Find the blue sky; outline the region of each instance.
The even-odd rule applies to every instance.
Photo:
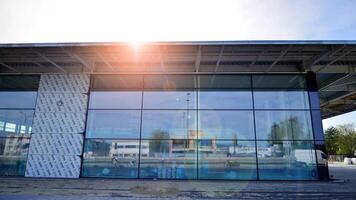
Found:
[[[0,0],[0,43],[40,43],[63,42],[123,42],[160,41],[190,41],[249,40],[356,40],[356,0],[238,0],[169,0],[132,0],[128,1],[110,0],[60,0],[56,1],[40,0]],[[324,128],[343,123],[356,123],[356,112],[324,120]]]
[[[132,0],[128,1],[112,0],[51,0],[0,0],[0,43],[49,42],[132,41],[178,41],[211,40],[341,40],[356,39],[356,0],[238,0],[153,0]]]
[[[350,123],[355,125],[356,127],[356,111],[352,112],[341,115],[327,119],[323,120],[323,126],[324,130],[330,127],[331,126],[336,126],[344,124],[346,124]]]

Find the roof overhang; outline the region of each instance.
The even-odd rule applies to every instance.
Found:
[[[152,42],[140,44],[122,43],[60,43],[26,44],[0,44],[0,74],[32,74],[55,73],[126,74],[219,74],[262,73],[304,73],[308,71],[314,71],[317,76],[323,119],[348,112],[356,109],[356,41],[210,41],[208,42]]]

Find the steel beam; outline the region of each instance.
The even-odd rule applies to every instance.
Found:
[[[165,64],[164,59],[164,54],[160,46],[159,51],[160,66],[162,71],[165,72],[166,72]]]
[[[216,64],[214,71],[215,72],[217,72],[220,66],[220,63],[223,56],[225,46],[224,48],[224,45],[222,45],[220,49],[218,58]]]
[[[324,89],[323,91],[346,91],[351,92],[356,90],[356,85],[339,85],[335,86],[332,86]]]
[[[326,81],[324,81],[324,82],[319,85],[321,85],[319,89],[320,91],[321,89],[321,91],[326,89],[327,88],[332,86],[336,83],[343,80],[347,79],[352,76],[354,76],[351,73],[350,74],[346,74],[346,75],[336,79],[337,80],[330,81],[326,83]]]
[[[350,48],[343,53],[337,57],[330,61],[325,65],[316,70],[316,72],[319,72],[325,68],[331,65],[345,56],[349,54],[353,51],[356,50],[355,46],[353,49],[352,47]]]
[[[195,72],[199,72],[200,65],[201,59],[201,45],[199,45],[198,48],[197,55],[196,53],[195,66]]]
[[[356,91],[352,91],[352,92],[344,94],[344,95],[337,96],[327,99],[325,99],[325,101],[322,105],[321,103],[321,107],[325,106],[326,105],[330,102],[339,100],[352,95],[356,94]]]
[[[66,70],[65,70],[60,66],[46,56],[38,51],[32,48],[31,47],[31,51],[35,53],[36,55],[40,57],[44,60],[50,63],[58,69],[63,72],[66,73]]]
[[[275,59],[273,63],[267,68],[266,72],[269,72],[281,59],[285,56],[292,46],[293,45],[289,45],[288,47],[281,51],[280,55],[276,58],[278,59]]]
[[[0,62],[0,65],[15,72],[20,73],[21,73],[21,72],[10,66],[9,65],[2,62]]]
[[[97,50],[98,49],[94,47],[96,55],[98,56],[101,61],[105,63],[105,65],[111,69],[113,71],[115,71],[114,67],[107,61],[101,53],[101,52]]]
[[[346,46],[345,44],[335,49],[332,49],[332,47],[330,47],[330,50],[325,51],[313,57],[305,62],[304,67],[305,70],[311,71],[311,67],[313,66],[320,61],[321,61],[326,58],[330,57],[334,55],[345,48]]]
[[[268,48],[265,48],[264,50],[260,52],[250,64],[249,67],[252,67],[254,64],[255,66],[255,64],[259,59],[260,57],[268,52]]]
[[[90,71],[92,72],[93,71],[93,67],[89,67],[92,66],[77,54],[78,53],[73,52],[73,50],[70,50],[64,47],[61,47],[61,48],[66,54],[80,62],[80,63]]]

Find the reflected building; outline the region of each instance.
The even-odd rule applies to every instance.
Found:
[[[12,62],[10,58],[0,66],[0,175],[9,176],[60,178],[79,178],[83,177],[110,178],[212,180],[328,180],[328,171],[324,152],[325,148],[321,122],[322,115],[317,80],[326,78],[313,72],[313,66],[303,70],[301,66],[327,63],[309,60],[317,56],[314,49],[320,49],[319,53],[325,52],[330,46],[290,44],[293,48],[285,59],[279,56],[281,45],[221,44],[183,44],[162,46],[149,45],[133,59],[127,46],[98,46],[87,48],[81,46],[55,47],[33,47],[27,52],[27,47],[12,49],[16,55],[4,48],[4,56],[24,55],[23,60],[37,58],[36,63],[17,69],[31,74],[2,74],[21,64]],[[101,59],[97,59],[96,54],[95,49],[103,55]],[[55,70],[50,73],[42,72],[42,68]],[[257,52],[268,53],[270,57],[260,56]],[[50,63],[46,56],[54,58]]]
[[[141,145],[139,141],[135,141],[126,140],[122,141],[112,141],[110,148],[109,155],[111,157],[119,158],[132,157],[139,157],[141,153],[142,158],[143,157],[147,157],[149,153],[149,142],[147,141],[143,141],[142,140]],[[140,149],[141,147],[141,151],[140,153]]]

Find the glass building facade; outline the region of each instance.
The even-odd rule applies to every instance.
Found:
[[[314,74],[274,74],[178,75],[90,75],[90,84],[89,91],[72,98],[73,92],[64,93],[61,91],[47,92],[44,80],[40,91],[40,76],[0,76],[0,176],[32,176],[33,171],[45,171],[57,161],[62,163],[49,170],[55,171],[73,166],[72,163],[77,163],[78,177],[122,178],[135,179],[234,180],[318,180],[328,177],[327,165],[323,163],[325,148],[321,119],[319,99]],[[44,106],[57,116],[64,116],[63,121],[70,121],[63,124],[46,119],[49,115],[43,115]],[[83,129],[78,128],[76,120],[67,118],[80,112],[83,114]],[[55,87],[62,88],[57,79],[51,79]],[[32,127],[36,124],[37,115],[37,126],[45,127],[34,132]],[[55,124],[38,124],[43,122]],[[72,159],[69,163],[64,159]],[[32,134],[39,134],[36,138]]]
[[[0,176],[24,176],[25,172],[27,157],[32,129],[32,125],[37,95],[37,91],[39,80],[39,76],[0,76]]]
[[[321,169],[318,164],[318,152],[324,145],[317,90],[311,82],[315,81],[315,77],[309,77],[305,74],[273,75],[252,75],[243,74],[239,75],[91,75],[91,82],[81,174],[82,177],[131,178],[154,179],[211,179],[234,180],[317,180]]]

